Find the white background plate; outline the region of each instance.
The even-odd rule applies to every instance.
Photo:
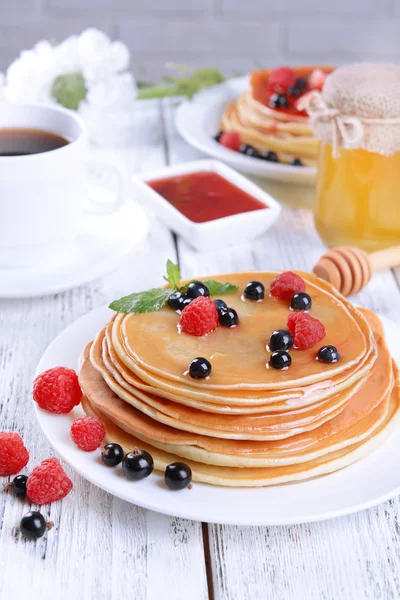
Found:
[[[180,134],[187,142],[206,154],[214,157],[245,173],[264,178],[296,183],[314,183],[317,170],[313,167],[295,167],[288,165],[274,163],[259,159],[249,157],[221,146],[213,138],[219,130],[219,125],[224,108],[240,96],[248,87],[248,77],[233,79],[197,94],[193,100],[183,102],[176,111],[176,126]]]
[[[123,258],[144,239],[148,231],[148,218],[142,209],[131,200],[127,200],[117,212],[111,215],[99,216],[87,216],[82,218],[82,229],[75,239],[67,244],[62,250],[49,256],[43,261],[33,267],[6,269],[0,269],[0,298],[24,298],[58,293],[83,284],[102,276],[116,267]]]
[[[398,437],[394,434],[379,448],[361,461],[334,474],[301,483],[264,488],[242,489],[216,487],[203,484],[195,483],[192,489],[174,493],[165,487],[162,476],[156,472],[142,482],[130,482],[123,476],[121,468],[109,469],[102,464],[99,452],[87,453],[79,450],[71,441],[69,433],[71,423],[81,412],[80,408],[67,415],[53,415],[37,408],[38,420],[50,444],[75,470],[92,483],[112,494],[127,501],[155,511],[184,518],[214,523],[244,525],[268,525],[291,524],[321,520],[352,513],[375,505],[400,493],[400,455],[398,451]],[[105,307],[89,313],[70,325],[53,341],[44,354],[38,366],[37,373],[49,368],[60,365],[77,369],[79,357],[84,346],[108,320],[112,313]],[[396,362],[400,365],[400,327],[391,321],[382,318],[389,348]]]

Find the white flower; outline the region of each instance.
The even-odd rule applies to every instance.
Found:
[[[133,123],[133,107],[137,92],[134,78],[127,70],[130,58],[128,48],[120,41],[112,42],[106,34],[95,29],[88,29],[78,36],[74,35],[55,45],[45,40],[40,41],[30,50],[22,51],[19,58],[10,65],[5,76],[0,73],[0,99],[12,102],[27,102],[53,104],[58,101],[71,108],[74,100],[74,90],[79,94],[75,98],[77,111],[85,120],[91,140],[101,143],[117,142],[128,135],[128,131]],[[62,76],[79,74],[79,77],[69,77],[69,85],[78,85],[80,76],[80,88],[76,90],[69,88]],[[53,86],[56,79],[58,83],[57,89]]]

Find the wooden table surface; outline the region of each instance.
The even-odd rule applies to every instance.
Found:
[[[62,501],[42,508],[43,513],[55,523],[55,529],[36,543],[25,541],[12,534],[12,528],[29,508],[8,493],[0,493],[0,598],[99,600],[187,600],[222,599],[226,600],[369,599],[400,598],[400,531],[398,498],[359,514],[320,523],[278,527],[243,527],[208,525],[165,516],[139,508],[113,497],[85,481],[67,466],[74,483],[74,491]],[[21,433],[31,454],[31,466],[53,454],[36,421],[30,395],[33,374],[43,351],[59,332],[78,317],[131,290],[133,282],[143,282],[143,288],[161,281],[167,257],[179,261],[184,276],[205,275],[250,269],[311,269],[324,248],[314,229],[310,210],[285,206],[280,222],[259,239],[217,251],[198,253],[153,218],[148,239],[113,272],[97,281],[64,293],[35,299],[0,301],[0,430],[15,430]],[[118,166],[125,175],[128,191],[130,174],[168,164],[197,159],[200,155],[179,137],[174,128],[175,102],[164,100],[138,104],[136,132],[130,148],[96,152]],[[383,271],[375,275],[370,285],[354,301],[400,323],[400,272]],[[310,189],[275,189],[276,193],[307,200]]]

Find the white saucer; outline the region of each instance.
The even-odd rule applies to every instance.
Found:
[[[400,494],[400,454],[398,450],[398,435],[393,434],[382,446],[357,463],[333,474],[305,482],[265,488],[241,489],[217,487],[195,483],[192,489],[175,492],[168,490],[164,484],[161,475],[156,473],[141,482],[130,482],[121,475],[121,468],[109,469],[102,464],[98,452],[88,453],[79,450],[70,439],[70,426],[76,416],[82,413],[80,408],[67,415],[52,415],[36,407],[38,420],[50,444],[75,470],[92,483],[118,497],[140,506],[166,514],[206,522],[241,525],[273,525],[301,523],[326,519],[356,512],[378,504]],[[87,314],[64,330],[47,349],[38,366],[37,373],[58,365],[66,366],[77,369],[79,356],[84,346],[104,325],[113,313],[104,307]],[[389,348],[395,360],[400,364],[400,327],[387,319],[382,319]]]
[[[247,89],[249,84],[247,77],[233,78],[222,84],[215,86],[200,93],[192,100],[183,102],[177,109],[176,118],[176,126],[180,134],[187,142],[201,151],[220,160],[241,171],[259,177],[295,183],[313,183],[316,175],[316,167],[298,167],[270,162],[250,157],[223,147],[213,139],[219,129],[219,125],[224,108],[236,99]]]
[[[21,298],[38,296],[57,293],[83,284],[102,276],[117,266],[124,256],[143,240],[148,231],[148,218],[142,209],[131,200],[127,200],[118,212],[110,215],[83,218],[82,229],[76,238],[64,246],[62,251],[49,256],[39,264],[28,268],[0,269],[0,298]]]

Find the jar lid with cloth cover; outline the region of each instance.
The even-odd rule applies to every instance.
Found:
[[[339,156],[340,147],[348,149],[362,149],[384,155],[390,155],[400,150],[400,66],[394,65],[361,63],[340,67],[327,77],[322,93],[313,91],[309,96],[306,108],[310,118],[311,126],[316,136],[323,142],[331,144],[334,156]]]

